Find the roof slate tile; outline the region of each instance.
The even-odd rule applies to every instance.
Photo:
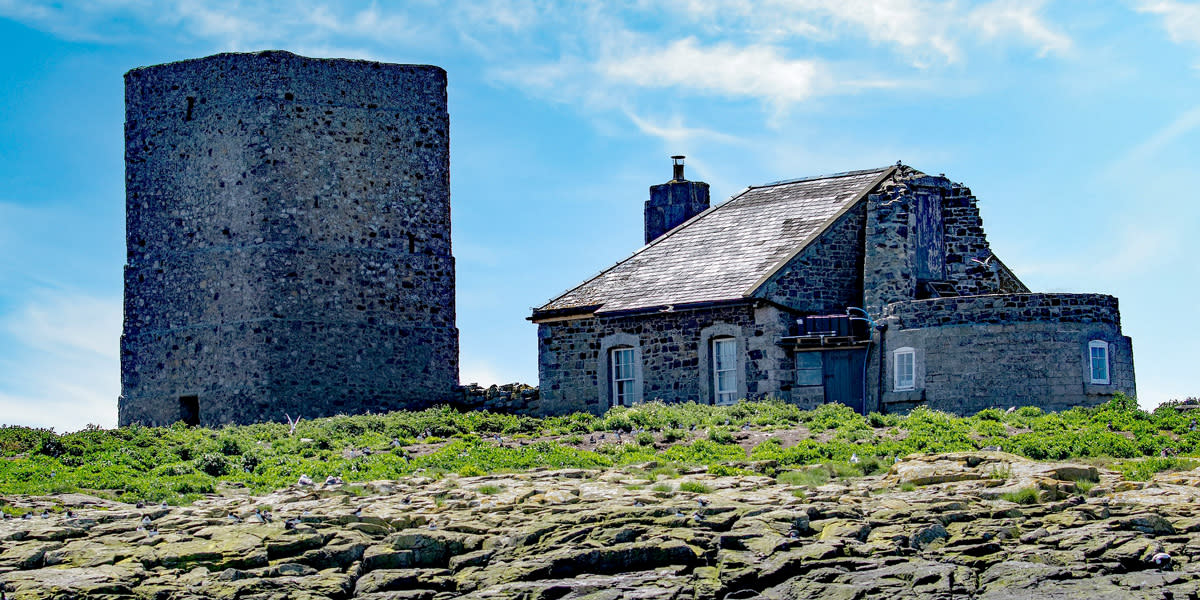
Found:
[[[662,306],[733,300],[747,297],[753,286],[777,267],[781,261],[816,237],[828,221],[864,194],[890,167],[775,183],[750,188],[722,204],[710,209],[652,242],[633,255],[539,308],[535,312],[566,310],[600,305],[597,314]]]

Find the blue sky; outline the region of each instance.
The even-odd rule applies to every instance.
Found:
[[[90,423],[115,426],[123,260],[123,72],[135,67],[235,50],[285,49],[308,55],[442,65],[450,78],[452,205],[464,382],[536,381],[535,327],[525,320],[530,310],[640,247],[647,186],[669,179],[671,154],[687,154],[688,177],[711,183],[714,201],[767,181],[892,164],[897,161],[968,184],[978,196],[993,250],[1034,290],[1111,293],[1120,297],[1126,335],[1133,336],[1140,400],[1144,406],[1200,393],[1196,375],[1200,344],[1192,322],[1200,318],[1199,194],[1195,180],[1200,162],[1200,3],[1168,0],[1087,1],[685,0],[610,2],[376,2],[137,0],[50,2],[0,0],[0,315],[0,422],[71,429]]]

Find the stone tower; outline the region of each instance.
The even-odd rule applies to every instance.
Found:
[[[671,156],[673,160],[673,177],[671,181],[650,187],[650,198],[645,204],[644,214],[645,234],[645,244],[649,243],[710,207],[709,186],[706,182],[687,181],[684,175],[684,155]]]
[[[131,70],[126,75],[126,192],[127,236],[120,423],[166,424],[180,420],[207,425],[282,420],[285,414],[304,417],[424,407],[452,399],[459,374],[450,230],[448,120],[445,71],[438,67],[308,58],[278,51],[245,54],[233,53]]]

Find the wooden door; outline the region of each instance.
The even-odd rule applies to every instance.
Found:
[[[825,403],[836,402],[849,406],[857,412],[863,415],[865,406],[864,389],[864,367],[865,351],[861,349],[852,350],[836,350],[824,352],[824,377]]]

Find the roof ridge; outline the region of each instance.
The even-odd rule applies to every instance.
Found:
[[[756,189],[805,182],[861,175],[869,173],[880,173],[891,168],[892,164],[884,167],[855,170],[823,175],[810,176],[784,180],[780,180],[758,185],[751,185],[746,189]]]

